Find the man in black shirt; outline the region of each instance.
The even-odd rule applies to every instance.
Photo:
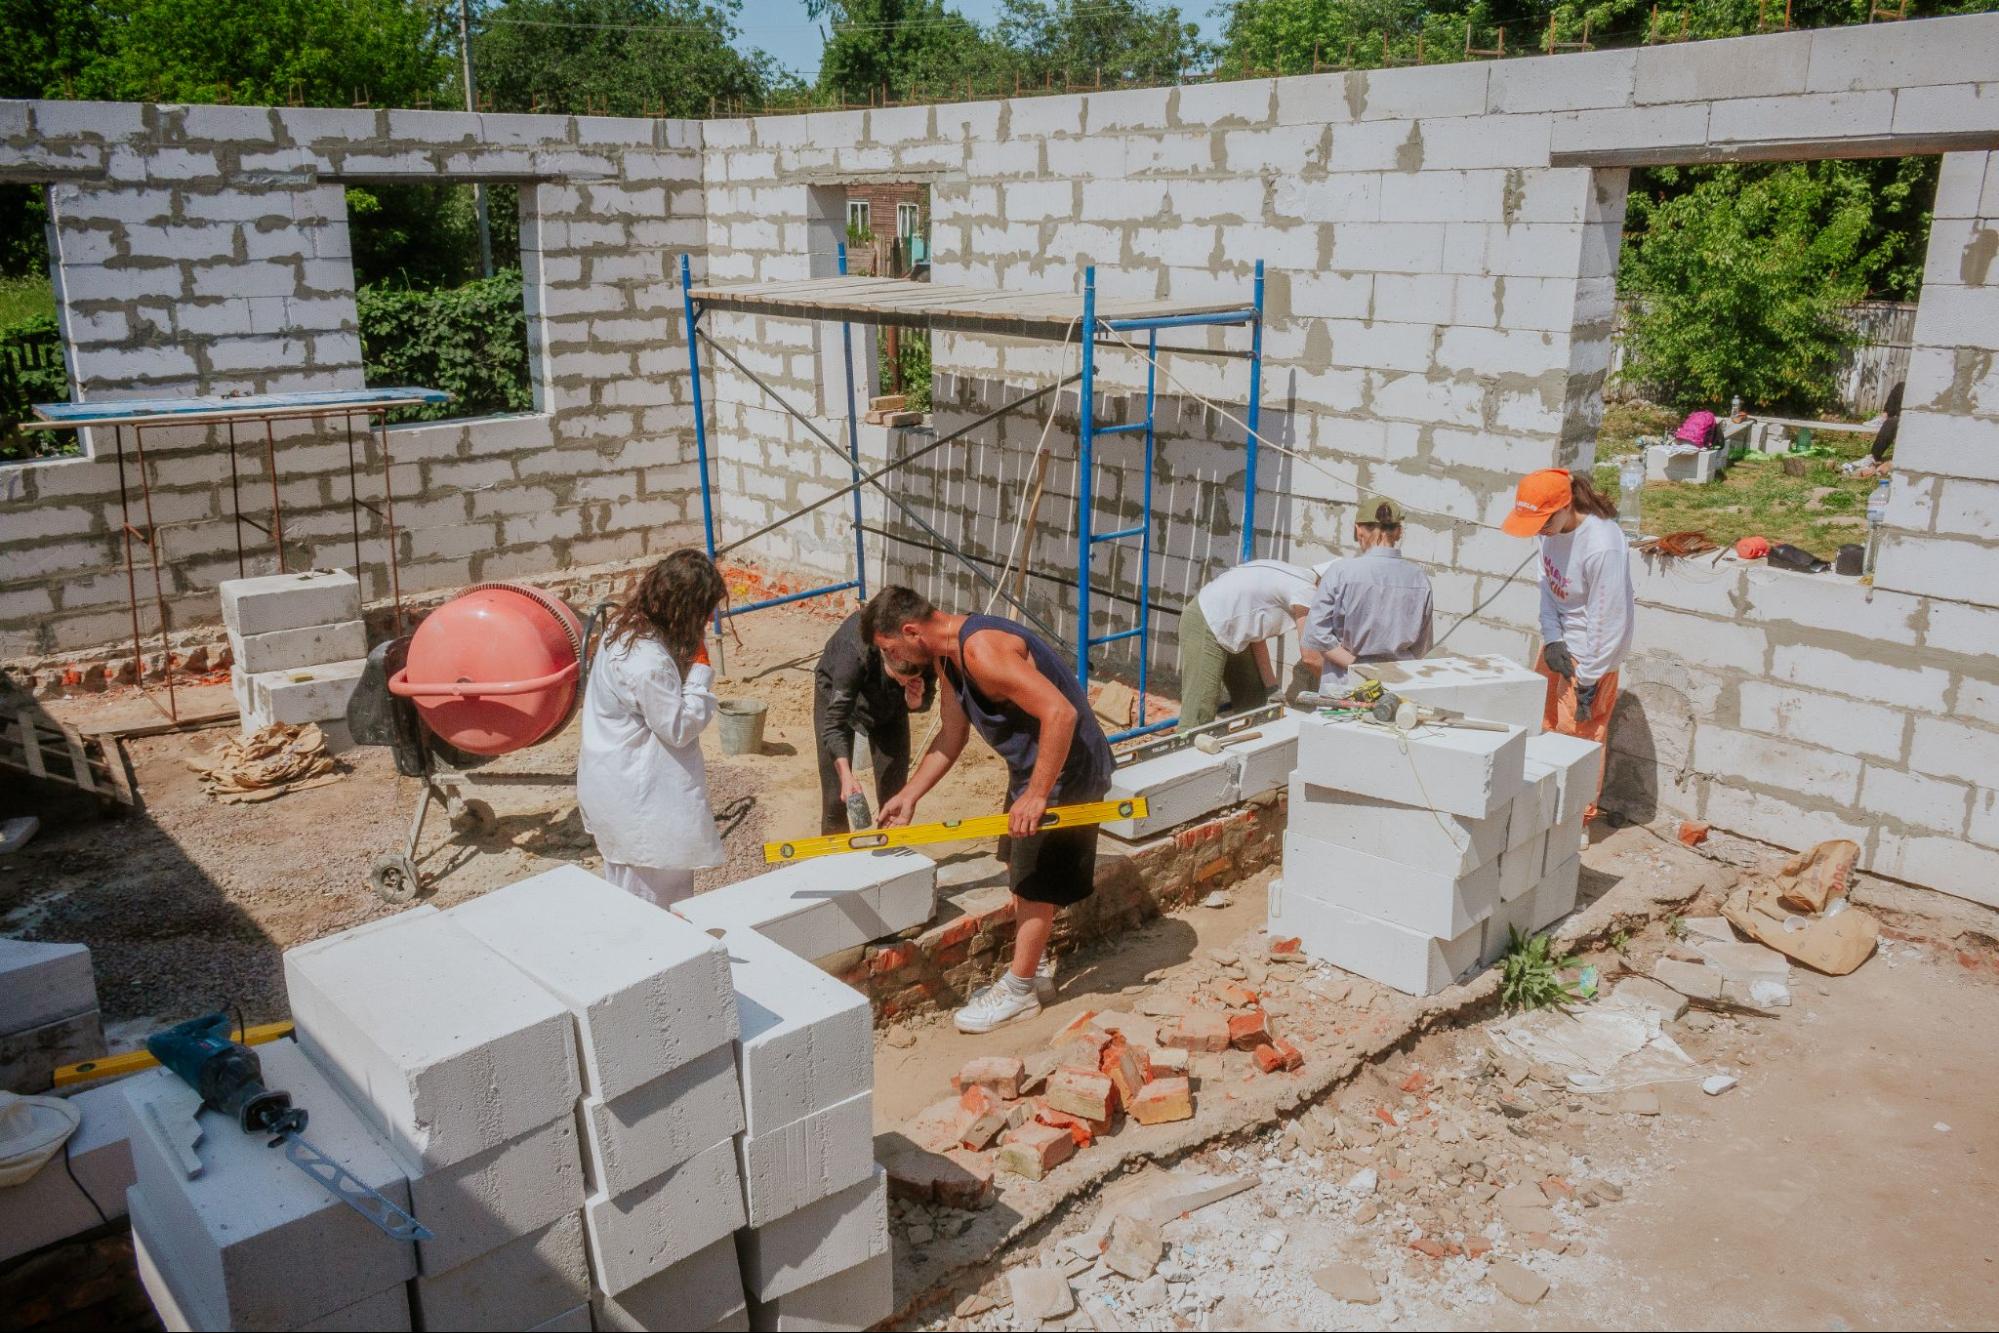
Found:
[[[909,713],[928,710],[934,697],[935,678],[932,672],[903,679],[888,669],[877,646],[862,641],[859,611],[845,619],[826,643],[815,670],[814,723],[822,799],[822,834],[850,832],[845,802],[849,795],[862,791],[852,763],[856,732],[867,734],[876,776],[877,808],[900,792],[908,780],[911,743]]]

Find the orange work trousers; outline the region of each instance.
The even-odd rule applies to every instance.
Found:
[[[1598,792],[1600,798],[1604,772],[1608,767],[1607,732],[1618,694],[1619,672],[1612,671],[1600,679],[1588,713],[1578,716],[1576,687],[1570,678],[1554,672],[1548,667],[1544,649],[1536,664],[1536,669],[1547,681],[1544,711],[1544,730],[1570,735],[1605,745],[1605,763],[1600,766]],[[1593,822],[1599,814],[1597,800],[1593,799],[1586,809],[1586,822]]]

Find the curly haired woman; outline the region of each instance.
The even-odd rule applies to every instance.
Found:
[[[577,784],[582,816],[604,859],[603,878],[637,896],[667,907],[692,895],[696,870],[720,865],[725,857],[710,808],[699,736],[717,711],[704,635],[706,624],[726,599],[726,588],[713,563],[700,552],[684,548],[669,555],[642,575],[630,595],[612,612],[591,668],[583,713]]]

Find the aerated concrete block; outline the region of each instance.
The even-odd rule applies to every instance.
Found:
[[[444,1273],[419,1277],[411,1288],[418,1316],[427,1330],[519,1330],[561,1317],[578,1306],[587,1304],[590,1287],[581,1215],[572,1211],[548,1226],[521,1235]]]
[[[872,1094],[864,1092],[792,1124],[761,1135],[740,1135],[737,1140],[749,1225],[759,1227],[869,1178],[874,1168]]]
[[[1481,966],[1491,966],[1506,955],[1515,931],[1523,938],[1534,934],[1533,913],[1536,895],[1531,891],[1508,901],[1502,901],[1483,924],[1483,936],[1480,960]]]
[[[1307,955],[1412,995],[1427,995],[1445,988],[1478,963],[1483,937],[1482,921],[1452,939],[1441,940],[1326,902],[1308,893],[1292,891],[1285,880],[1272,880],[1269,891],[1268,932],[1275,937],[1298,937]]]
[[[250,676],[251,712],[242,719],[246,735],[271,724],[344,723],[348,706],[366,664],[364,657],[287,670],[265,672]]]
[[[1582,811],[1578,810],[1574,818],[1568,822],[1552,826],[1547,833],[1542,872],[1544,876],[1554,870],[1565,860],[1578,854],[1585,844],[1586,836],[1586,826],[1582,818]]]
[[[577,1124],[573,1116],[566,1115],[508,1142],[448,1166],[427,1169],[398,1154],[410,1183],[413,1215],[433,1232],[433,1239],[418,1242],[419,1267],[426,1274],[443,1274],[581,1208],[586,1195]]]
[[[739,1134],[744,1126],[742,1099],[732,1045],[724,1045],[649,1083],[608,1101],[594,1096],[584,1097],[577,1109],[583,1140],[585,1174],[589,1192],[618,1196],[654,1178],[722,1139]]]
[[[715,1327],[744,1314],[746,1301],[734,1238],[729,1236],[710,1244],[663,1271],[614,1296],[596,1293],[591,1300],[598,1330],[633,1333],[683,1326],[694,1330]]]
[[[1580,855],[1573,853],[1544,877],[1534,892],[1533,930],[1540,932],[1575,909],[1579,891]]]
[[[1502,858],[1487,862],[1459,876],[1421,869],[1287,831],[1284,837],[1284,879],[1287,889],[1412,930],[1441,938],[1455,938],[1481,921],[1500,900]]]
[[[1220,753],[1235,767],[1234,800],[1245,801],[1286,787],[1296,766],[1297,744],[1302,714],[1288,712],[1276,720],[1259,724],[1251,730],[1254,734],[1227,744]]]
[[[584,1217],[597,1289],[615,1297],[743,1226],[746,1217],[733,1138],[724,1140],[653,1180],[621,1196],[591,1195],[585,1203]]]
[[[751,929],[728,930],[721,939],[728,953],[742,1026],[735,1057],[742,1084],[746,1131],[753,1136],[765,1135],[873,1088],[872,1017],[867,997]]]
[[[311,626],[362,620],[361,589],[354,575],[340,570],[317,570],[224,581],[218,585],[223,621],[226,629],[238,635],[251,636]]]
[[[300,1041],[315,1061],[345,1087],[399,1150],[428,1169],[451,1166],[572,1114],[581,1086],[573,1019],[559,999],[524,980],[515,968],[444,914],[409,912],[292,949],[284,955],[286,984]]]
[[[8,938],[0,940],[0,1031],[14,1032],[41,1027],[56,1021],[98,1009],[89,948],[81,944],[37,942]]]
[[[398,1333],[412,1329],[411,1306],[407,1287],[397,1286],[364,1298],[334,1313],[300,1326],[298,1333]]]
[[[65,1145],[68,1163],[51,1161],[24,1183],[0,1189],[0,1264],[100,1225],[99,1208],[107,1219],[124,1215],[126,1192],[134,1179],[123,1090],[112,1083],[83,1090],[67,1099],[81,1116],[78,1128]]]
[[[755,1330],[771,1330],[775,1333],[832,1333],[837,1330],[865,1330],[889,1318],[894,1313],[892,1256],[885,1252],[854,1267],[795,1290],[771,1302],[757,1302],[750,1310],[750,1327]]]
[[[1537,672],[1503,656],[1452,656],[1369,664],[1360,668],[1361,674],[1376,677],[1386,689],[1420,705],[1453,710],[1469,718],[1498,721],[1523,728],[1531,736],[1541,731],[1548,681]]]
[[[1691,452],[1675,451],[1670,445],[1649,445],[1644,451],[1646,481],[1669,481],[1696,484],[1707,484],[1718,480],[1728,467],[1727,450],[1718,448],[1703,449]]]
[[[1548,830],[1554,824],[1559,802],[1559,775],[1553,767],[1536,760],[1530,756],[1524,764],[1524,786],[1510,806],[1505,846],[1513,848]]]
[[[1595,800],[1600,784],[1604,747],[1598,743],[1559,733],[1548,732],[1530,738],[1527,751],[1534,759],[1556,770],[1558,793],[1554,823],[1565,824],[1581,820],[1588,806]]]
[[[751,928],[803,958],[815,961],[927,923],[935,909],[936,863],[911,849],[823,857],[787,866],[686,900],[676,908],[697,927],[729,930]]]
[[[235,669],[247,675],[315,666],[319,664],[366,657],[368,650],[364,621],[357,619],[247,635],[228,631]]]
[[[28,1095],[43,1093],[52,1087],[55,1070],[66,1065],[101,1057],[106,1051],[99,1010],[92,1008],[82,1013],[23,1030],[0,1035],[0,1089]]]
[[[233,1120],[211,1109],[198,1112],[200,1173],[189,1178],[173,1141],[185,1124],[186,1086],[169,1070],[153,1069],[123,1081],[136,1182],[135,1194],[157,1226],[149,1232],[154,1254],[188,1309],[209,1327],[293,1329],[416,1276],[414,1245],[390,1238],[256,1135],[244,1134]],[[363,1183],[407,1210],[411,1206],[407,1182],[387,1146],[294,1042],[278,1041],[257,1048],[267,1086],[287,1091],[310,1114],[309,1140]]]
[[[1543,878],[1547,832],[1542,832],[1525,842],[1508,849],[1498,858],[1499,900],[1506,902],[1512,902],[1533,891]]]
[[[559,1000],[572,1016],[583,1061],[585,1090],[594,1097],[611,1101],[728,1044],[738,1035],[736,1007],[726,953],[702,928],[620,890],[588,871],[565,865],[462,904],[447,914],[453,922]],[[732,1132],[724,1127],[702,1141],[705,1147]]]
[[[736,1237],[746,1291],[753,1300],[766,1303],[857,1266],[888,1252],[886,1172],[877,1167],[871,1178],[760,1228],[746,1228]]]
[[[591,1333],[594,1327],[589,1304],[585,1303],[530,1328],[527,1333]]]
[[[1311,838],[1454,878],[1496,858],[1506,845],[1509,818],[1501,815],[1475,819],[1355,794],[1313,784],[1296,775],[1291,779],[1287,812],[1288,827]]]
[[[1517,726],[1502,732],[1424,725],[1406,733],[1371,723],[1307,717],[1301,722],[1298,775],[1309,783],[1407,805],[1423,806],[1476,819],[1501,814],[1522,787],[1526,732]]]
[[[1191,748],[1130,764],[1117,770],[1105,800],[1142,796],[1148,800],[1148,813],[1144,818],[1107,821],[1101,826],[1105,832],[1124,841],[1136,841],[1200,818],[1232,803],[1236,772],[1234,764],[1222,755],[1210,755]]]

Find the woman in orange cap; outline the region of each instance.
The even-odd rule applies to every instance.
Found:
[[[1632,644],[1635,595],[1630,576],[1627,539],[1617,520],[1616,505],[1586,477],[1561,469],[1545,469],[1525,476],[1518,485],[1514,508],[1501,525],[1510,535],[1539,537],[1541,558],[1539,623],[1544,646],[1536,668],[1548,679],[1543,728],[1604,744],[1618,689],[1618,670]],[[1594,821],[1598,808],[1592,800],[1585,819]]]

